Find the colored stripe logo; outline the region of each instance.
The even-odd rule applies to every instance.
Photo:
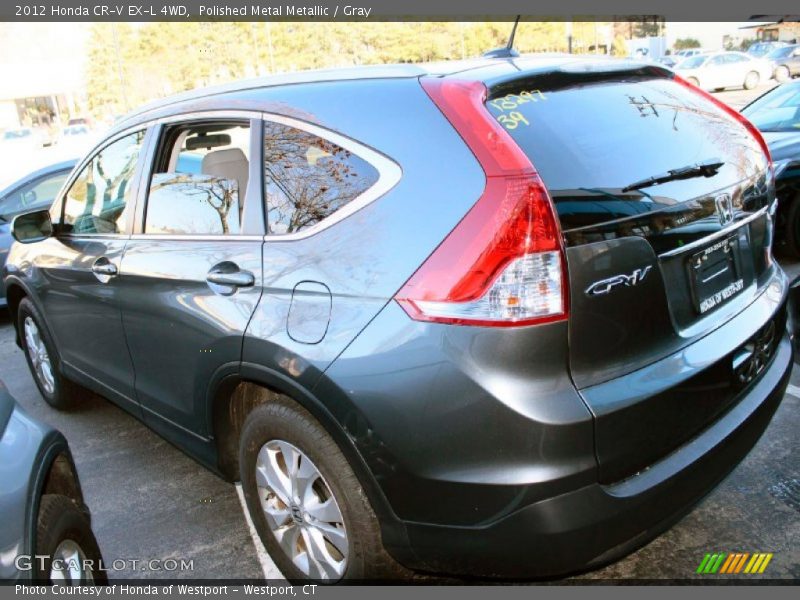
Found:
[[[773,556],[773,553],[722,553],[706,553],[696,571],[697,574],[760,574],[764,573]]]

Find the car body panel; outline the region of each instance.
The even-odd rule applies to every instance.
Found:
[[[132,225],[132,235],[127,242],[119,273],[114,282],[120,289],[118,305],[121,313],[126,342],[136,376],[136,398],[141,406],[146,422],[159,431],[171,429],[198,444],[211,437],[204,408],[214,372],[219,365],[236,364],[241,360],[242,337],[262,293],[261,256],[263,217],[261,194],[257,184],[260,172],[257,146],[250,149],[253,157],[242,217],[242,236],[206,236],[147,234],[143,230],[149,180],[153,166],[153,154],[162,128],[151,127],[143,154],[144,165]],[[255,285],[237,289],[220,287],[207,281],[210,272],[221,267],[251,272]],[[256,140],[259,134],[254,128],[251,132],[251,140]],[[165,329],[164,318],[170,324]]]
[[[208,241],[136,239],[131,241],[126,249],[117,281],[117,304],[124,323],[125,338],[136,374],[136,398],[143,408],[146,422],[161,417],[183,428],[204,436],[211,434],[206,428],[204,405],[212,374],[219,365],[241,360],[243,334],[261,296],[261,240],[216,242]],[[221,262],[234,260],[240,269],[255,274],[256,286],[237,290],[233,295],[222,295],[214,291],[206,280],[209,271]]]
[[[499,577],[529,577],[533,566],[541,577],[559,577],[576,571],[602,567],[644,545],[682,518],[742,460],[764,432],[781,401],[793,367],[791,343],[785,334],[770,367],[754,387],[736,402],[735,406],[711,426],[667,457],[642,472],[614,485],[594,484],[522,507],[504,518],[481,523],[475,527],[446,527],[424,523],[407,523],[408,542],[415,550],[414,567],[473,576],[478,573]]]
[[[62,434],[45,424],[33,418],[15,402],[0,381],[0,429],[0,480],[3,484],[0,488],[0,512],[3,516],[3,525],[0,529],[0,580],[29,581],[32,576],[31,570],[18,570],[15,560],[17,556],[34,554],[36,524],[40,497],[51,465],[57,456],[65,456],[73,473],[76,473],[68,445]],[[80,496],[80,485],[76,479],[75,488]],[[78,501],[82,510],[86,510],[79,496]],[[7,415],[3,424],[3,415]]]
[[[800,224],[792,221],[791,212],[794,205],[800,198],[800,110],[800,82],[787,82],[766,92],[742,109],[742,113],[759,127],[768,146],[774,162],[778,203],[776,219],[778,225],[775,243],[779,246],[787,246],[787,238],[800,232]]]
[[[127,409],[135,411],[134,372],[123,328],[120,306],[120,287],[113,278],[109,281],[100,281],[91,268],[95,261],[105,259],[119,268],[126,243],[124,238],[98,236],[91,238],[66,236],[48,239],[30,265],[41,278],[37,283],[40,306],[49,315],[48,326],[61,352],[62,360],[72,368],[89,377],[103,390],[113,390],[126,399]],[[86,344],[69,344],[67,340],[81,339],[89,333],[94,342]]]
[[[537,495],[555,495],[580,482],[588,482],[596,478],[596,465],[591,437],[592,417],[567,376],[567,349],[564,323],[499,331],[491,328],[468,328],[410,321],[397,303],[391,301],[325,373],[313,393],[324,399],[368,462],[395,512],[404,520],[456,526],[476,523],[511,512]]]

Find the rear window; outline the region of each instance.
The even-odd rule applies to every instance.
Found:
[[[644,77],[613,81],[562,74],[503,84],[492,88],[486,106],[529,157],[551,193],[564,229],[582,227],[661,209],[734,184],[764,169],[765,161],[757,143],[744,127],[706,99],[670,79]],[[631,190],[625,188],[644,179],[708,161],[723,163],[714,176],[680,180]]]
[[[347,205],[375,184],[380,176],[377,169],[354,153],[331,142],[299,129],[267,120],[264,124],[264,180],[267,209],[268,233],[275,235],[296,233],[313,226]]]

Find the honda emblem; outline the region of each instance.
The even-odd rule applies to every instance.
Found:
[[[717,210],[719,220],[722,226],[725,226],[732,222],[734,218],[733,206],[730,194],[723,194],[715,197],[715,203]]]

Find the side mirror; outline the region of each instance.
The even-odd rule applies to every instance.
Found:
[[[53,228],[50,216],[49,210],[38,210],[32,212],[21,214],[15,217],[12,222],[12,234],[15,240],[21,243],[31,243],[41,241],[53,235]]]

